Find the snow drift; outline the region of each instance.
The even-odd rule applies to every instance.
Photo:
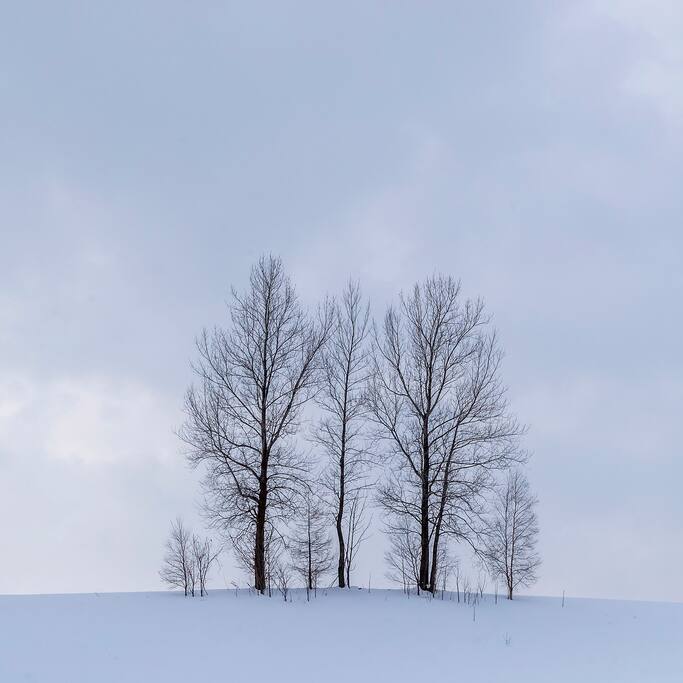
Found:
[[[239,681],[370,681],[565,682],[678,682],[683,681],[683,605],[571,599],[562,608],[560,598],[520,598],[512,602],[487,596],[475,607],[448,599],[431,599],[389,590],[327,589],[307,603],[305,591],[294,591],[286,604],[279,595],[268,598],[241,591],[214,591],[206,598],[189,599],[175,593],[104,594],[0,597],[0,682],[9,683],[28,680],[49,683]]]

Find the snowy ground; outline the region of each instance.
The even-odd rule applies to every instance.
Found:
[[[0,681],[7,683],[22,681],[85,683],[187,682],[302,681],[440,681],[573,682],[683,682],[683,605],[568,599],[563,609],[558,598],[521,598],[512,603],[487,596],[475,609],[454,601],[403,596],[400,591],[356,590],[327,590],[307,604],[304,593],[295,591],[292,603],[233,591],[214,591],[207,599],[187,599],[175,593],[158,593],[0,597]]]

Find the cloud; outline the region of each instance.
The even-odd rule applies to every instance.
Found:
[[[637,47],[637,53],[632,66],[627,73],[622,84],[625,92],[648,99],[670,125],[680,126],[683,114],[683,90],[680,86],[683,67],[683,5],[676,0],[651,0],[645,3],[634,0],[596,0],[590,3],[590,8],[595,15],[606,18],[628,32]]]
[[[292,260],[292,274],[304,293],[320,293],[340,291],[349,276],[359,278],[364,286],[391,298],[400,288],[408,285],[412,278],[419,277],[423,271],[425,253],[423,247],[430,230],[424,221],[430,196],[430,186],[440,169],[442,146],[438,138],[424,130],[412,130],[407,133],[411,139],[410,152],[402,172],[394,183],[376,190],[372,196],[350,208],[341,216],[332,221],[311,238]],[[326,263],[326,267],[320,268],[321,263]]]
[[[537,382],[515,399],[516,408],[521,415],[534,416],[531,435],[548,447],[552,444],[560,444],[563,451],[572,452],[572,460],[578,464],[586,458],[599,466],[635,461],[649,467],[655,463],[674,462],[678,457],[675,449],[679,407],[683,401],[683,385],[675,376],[629,377],[592,373],[576,376],[554,377],[554,382]]]
[[[546,594],[557,594],[563,590],[589,597],[630,597],[634,599],[679,599],[679,593],[672,592],[677,570],[683,560],[683,549],[668,541],[679,532],[675,482],[681,481],[683,470],[677,450],[678,414],[683,397],[683,383],[671,375],[640,377],[594,372],[539,381],[514,397],[513,407],[532,424],[526,441],[533,454],[530,464],[532,482],[539,495],[540,544],[545,563],[537,591]],[[629,569],[622,572],[617,558],[629,557]],[[657,581],[647,580],[656,571]]]
[[[44,380],[25,377],[5,377],[0,387],[0,432],[3,436],[3,448],[9,450],[40,451],[50,458],[78,462],[84,465],[130,461],[138,458],[164,460],[175,456],[177,443],[172,431],[181,419],[179,408],[157,392],[136,381],[101,377],[66,377]]]
[[[3,552],[6,559],[0,581],[0,592],[123,590],[159,587],[157,572],[169,520],[180,514],[199,527],[195,505],[197,479],[187,467],[173,431],[181,421],[179,406],[139,381],[99,376],[71,376],[48,380],[27,376],[4,377],[0,385],[0,518],[13,521],[4,527]]]

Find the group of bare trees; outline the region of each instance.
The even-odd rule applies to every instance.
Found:
[[[416,286],[385,314],[382,324],[375,326],[358,284],[351,282],[338,300],[326,300],[312,315],[302,305],[279,259],[265,256],[252,268],[249,288],[243,294],[233,289],[228,327],[204,331],[197,341],[196,383],[186,394],[186,422],[180,432],[191,464],[204,467],[205,508],[211,523],[230,538],[235,556],[253,579],[253,587],[263,594],[291,568],[309,589],[317,589],[321,576],[333,570],[339,587],[348,586],[358,550],[369,531],[369,509],[374,502],[382,508],[391,547],[386,556],[393,576],[424,591],[435,592],[445,581],[453,562],[450,547],[457,542],[467,543],[496,575],[500,575],[500,553],[511,554],[503,563],[510,576],[508,595],[537,567],[534,501],[529,497],[525,521],[499,523],[500,510],[510,510],[497,490],[504,473],[526,460],[519,441],[524,430],[510,413],[499,372],[502,355],[481,301],[464,299],[457,280],[437,275]],[[510,546],[499,543],[510,527],[514,540]]]
[[[185,596],[195,596],[198,589],[200,597],[206,595],[208,578],[212,566],[218,558],[219,550],[214,549],[210,538],[201,538],[187,529],[179,517],[172,523],[170,533],[166,545],[166,550],[160,575],[163,581],[171,587],[183,589]]]
[[[399,570],[404,581],[404,571],[420,590],[434,593],[445,579],[448,570],[450,541],[467,543],[484,562],[489,560],[491,522],[487,517],[487,505],[495,494],[498,474],[526,461],[519,442],[524,430],[510,413],[499,371],[502,355],[481,301],[463,299],[459,283],[449,277],[436,276],[416,285],[408,295],[401,295],[398,306],[389,308],[376,338],[367,402],[382,445],[378,452],[388,465],[383,483],[379,486],[379,500],[386,513],[391,545],[387,557],[394,574]]]

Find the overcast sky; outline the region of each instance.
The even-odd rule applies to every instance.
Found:
[[[203,326],[223,322],[230,285],[244,286],[250,264],[264,251],[281,255],[307,304],[342,287],[349,274],[359,277],[378,311],[415,280],[438,271],[461,277],[466,294],[484,297],[507,355],[503,371],[515,412],[531,427],[526,444],[534,454],[529,473],[540,500],[542,575],[534,593],[683,600],[683,452],[680,435],[683,406],[683,222],[683,8],[679,2],[614,2],[340,3],[4,3],[0,15],[0,593],[151,589],[160,587],[157,573],[169,522],[178,512],[196,520],[197,476],[185,466],[176,436],[195,336]],[[376,534],[358,570],[361,584],[369,572],[381,582],[383,548]]]

